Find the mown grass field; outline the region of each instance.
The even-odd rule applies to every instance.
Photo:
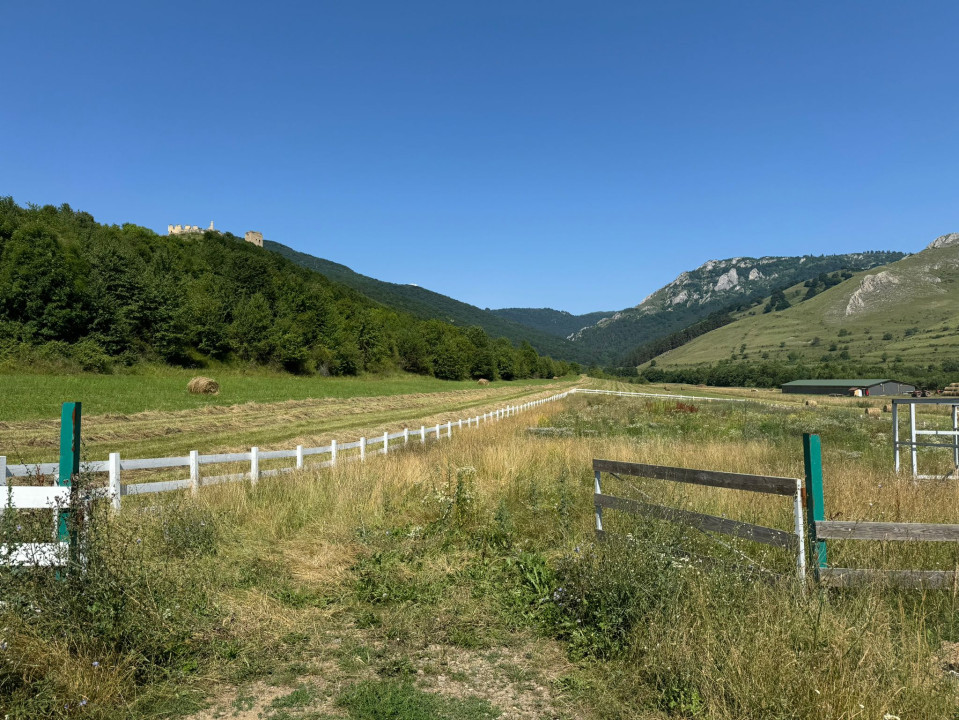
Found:
[[[877,586],[851,591],[799,590],[788,553],[606,511],[607,544],[593,543],[592,457],[801,477],[801,432],[819,432],[823,441],[827,514],[845,519],[954,522],[959,510],[956,483],[913,483],[892,473],[887,421],[865,418],[850,400],[808,409],[795,403],[685,404],[669,400],[575,396],[563,403],[368,462],[241,485],[207,487],[197,496],[130,499],[119,516],[94,518],[85,577],[75,572],[64,582],[41,570],[2,574],[0,710],[14,717],[173,717],[289,720],[331,718],[735,718],[956,718],[959,698],[951,670],[959,670],[959,625],[955,593],[894,590]],[[604,478],[605,491],[789,530],[792,522],[788,499],[633,479]],[[833,542],[830,561],[854,567],[957,567],[959,556],[951,544]],[[530,425],[553,428],[551,437],[528,432]],[[4,514],[4,533],[23,535]],[[690,554],[711,557],[710,568],[687,558]]]
[[[216,372],[144,367],[132,373],[107,375],[90,373],[56,374],[0,373],[0,422],[58,419],[60,404],[69,401],[82,400],[85,414],[98,415],[110,413],[127,414],[146,412],[192,410],[254,403],[270,403],[328,398],[378,397],[417,393],[447,392],[475,388],[475,381],[456,382],[409,374],[386,376],[337,377],[299,376],[262,370],[241,371],[224,369]],[[186,389],[188,381],[198,374],[211,375],[221,384],[219,395],[190,395]],[[549,381],[525,380],[514,384],[533,386]],[[503,382],[491,386],[512,384]]]
[[[197,396],[186,393],[189,373],[165,372],[156,375],[0,376],[0,382],[11,382],[13,389],[0,410],[0,452],[11,462],[55,461],[58,450],[60,404],[65,400],[80,400],[83,406],[84,460],[103,459],[112,451],[131,458],[181,455],[195,449],[205,452],[243,450],[255,445],[267,449],[324,445],[332,439],[355,440],[363,433],[380,434],[386,429],[394,431],[415,420],[443,422],[504,405],[538,393],[560,392],[573,384],[573,378],[557,381],[531,380],[492,383],[482,388],[474,382],[448,382],[416,376],[369,378],[299,378],[288,375],[217,375],[222,388],[218,396]]]

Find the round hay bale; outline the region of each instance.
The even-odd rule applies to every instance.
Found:
[[[219,393],[220,387],[216,381],[207,377],[199,376],[191,379],[188,384],[188,392],[191,394],[196,394],[215,395]]]
[[[892,407],[893,407],[891,403],[888,403],[883,406],[882,411],[885,413],[891,413],[892,411]]]
[[[818,406],[818,402],[814,400],[806,400],[804,404],[807,406],[812,407],[816,407]]]
[[[478,379],[477,383],[482,386],[486,386],[490,384],[490,380],[483,378],[479,378],[481,379]]]
[[[880,416],[882,411],[878,408],[868,407],[870,408],[865,408],[865,416]]]

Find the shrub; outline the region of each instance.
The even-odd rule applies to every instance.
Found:
[[[608,535],[605,542],[564,557],[557,567],[557,585],[552,598],[559,611],[558,633],[570,643],[572,653],[579,656],[608,657],[625,649],[634,628],[669,601],[679,588],[679,579],[672,567],[672,560],[651,537]]]

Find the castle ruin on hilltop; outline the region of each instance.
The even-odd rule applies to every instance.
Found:
[[[212,220],[208,228],[202,229],[195,225],[168,224],[168,236],[179,235],[200,234],[204,232],[213,232],[219,234],[223,233],[215,228]],[[245,236],[246,241],[258,247],[263,247],[263,236],[261,232],[255,231],[246,231]]]
[[[195,225],[176,225],[168,224],[168,235],[181,235],[199,233],[208,231],[212,232],[221,233],[213,227],[215,222],[211,221],[209,227],[205,229],[202,229]]]

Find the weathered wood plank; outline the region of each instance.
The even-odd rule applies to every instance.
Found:
[[[950,542],[959,541],[959,525],[952,524],[903,523],[836,521],[820,521],[815,524],[817,537],[823,539],[843,539],[901,541]]]
[[[599,459],[593,459],[593,471],[605,472],[715,487],[790,496],[796,494],[797,480],[793,478],[733,473],[633,463]]]
[[[793,549],[798,541],[795,535],[785,531],[694,512],[645,503],[638,501],[601,494],[594,494],[594,500],[597,507],[608,508],[689,525],[707,531],[715,532],[751,540],[760,543],[789,549]]]
[[[944,589],[952,589],[956,584],[956,573],[952,571],[879,570],[871,569],[821,568],[819,574],[821,583],[831,587],[852,587],[874,583],[909,588]]]

